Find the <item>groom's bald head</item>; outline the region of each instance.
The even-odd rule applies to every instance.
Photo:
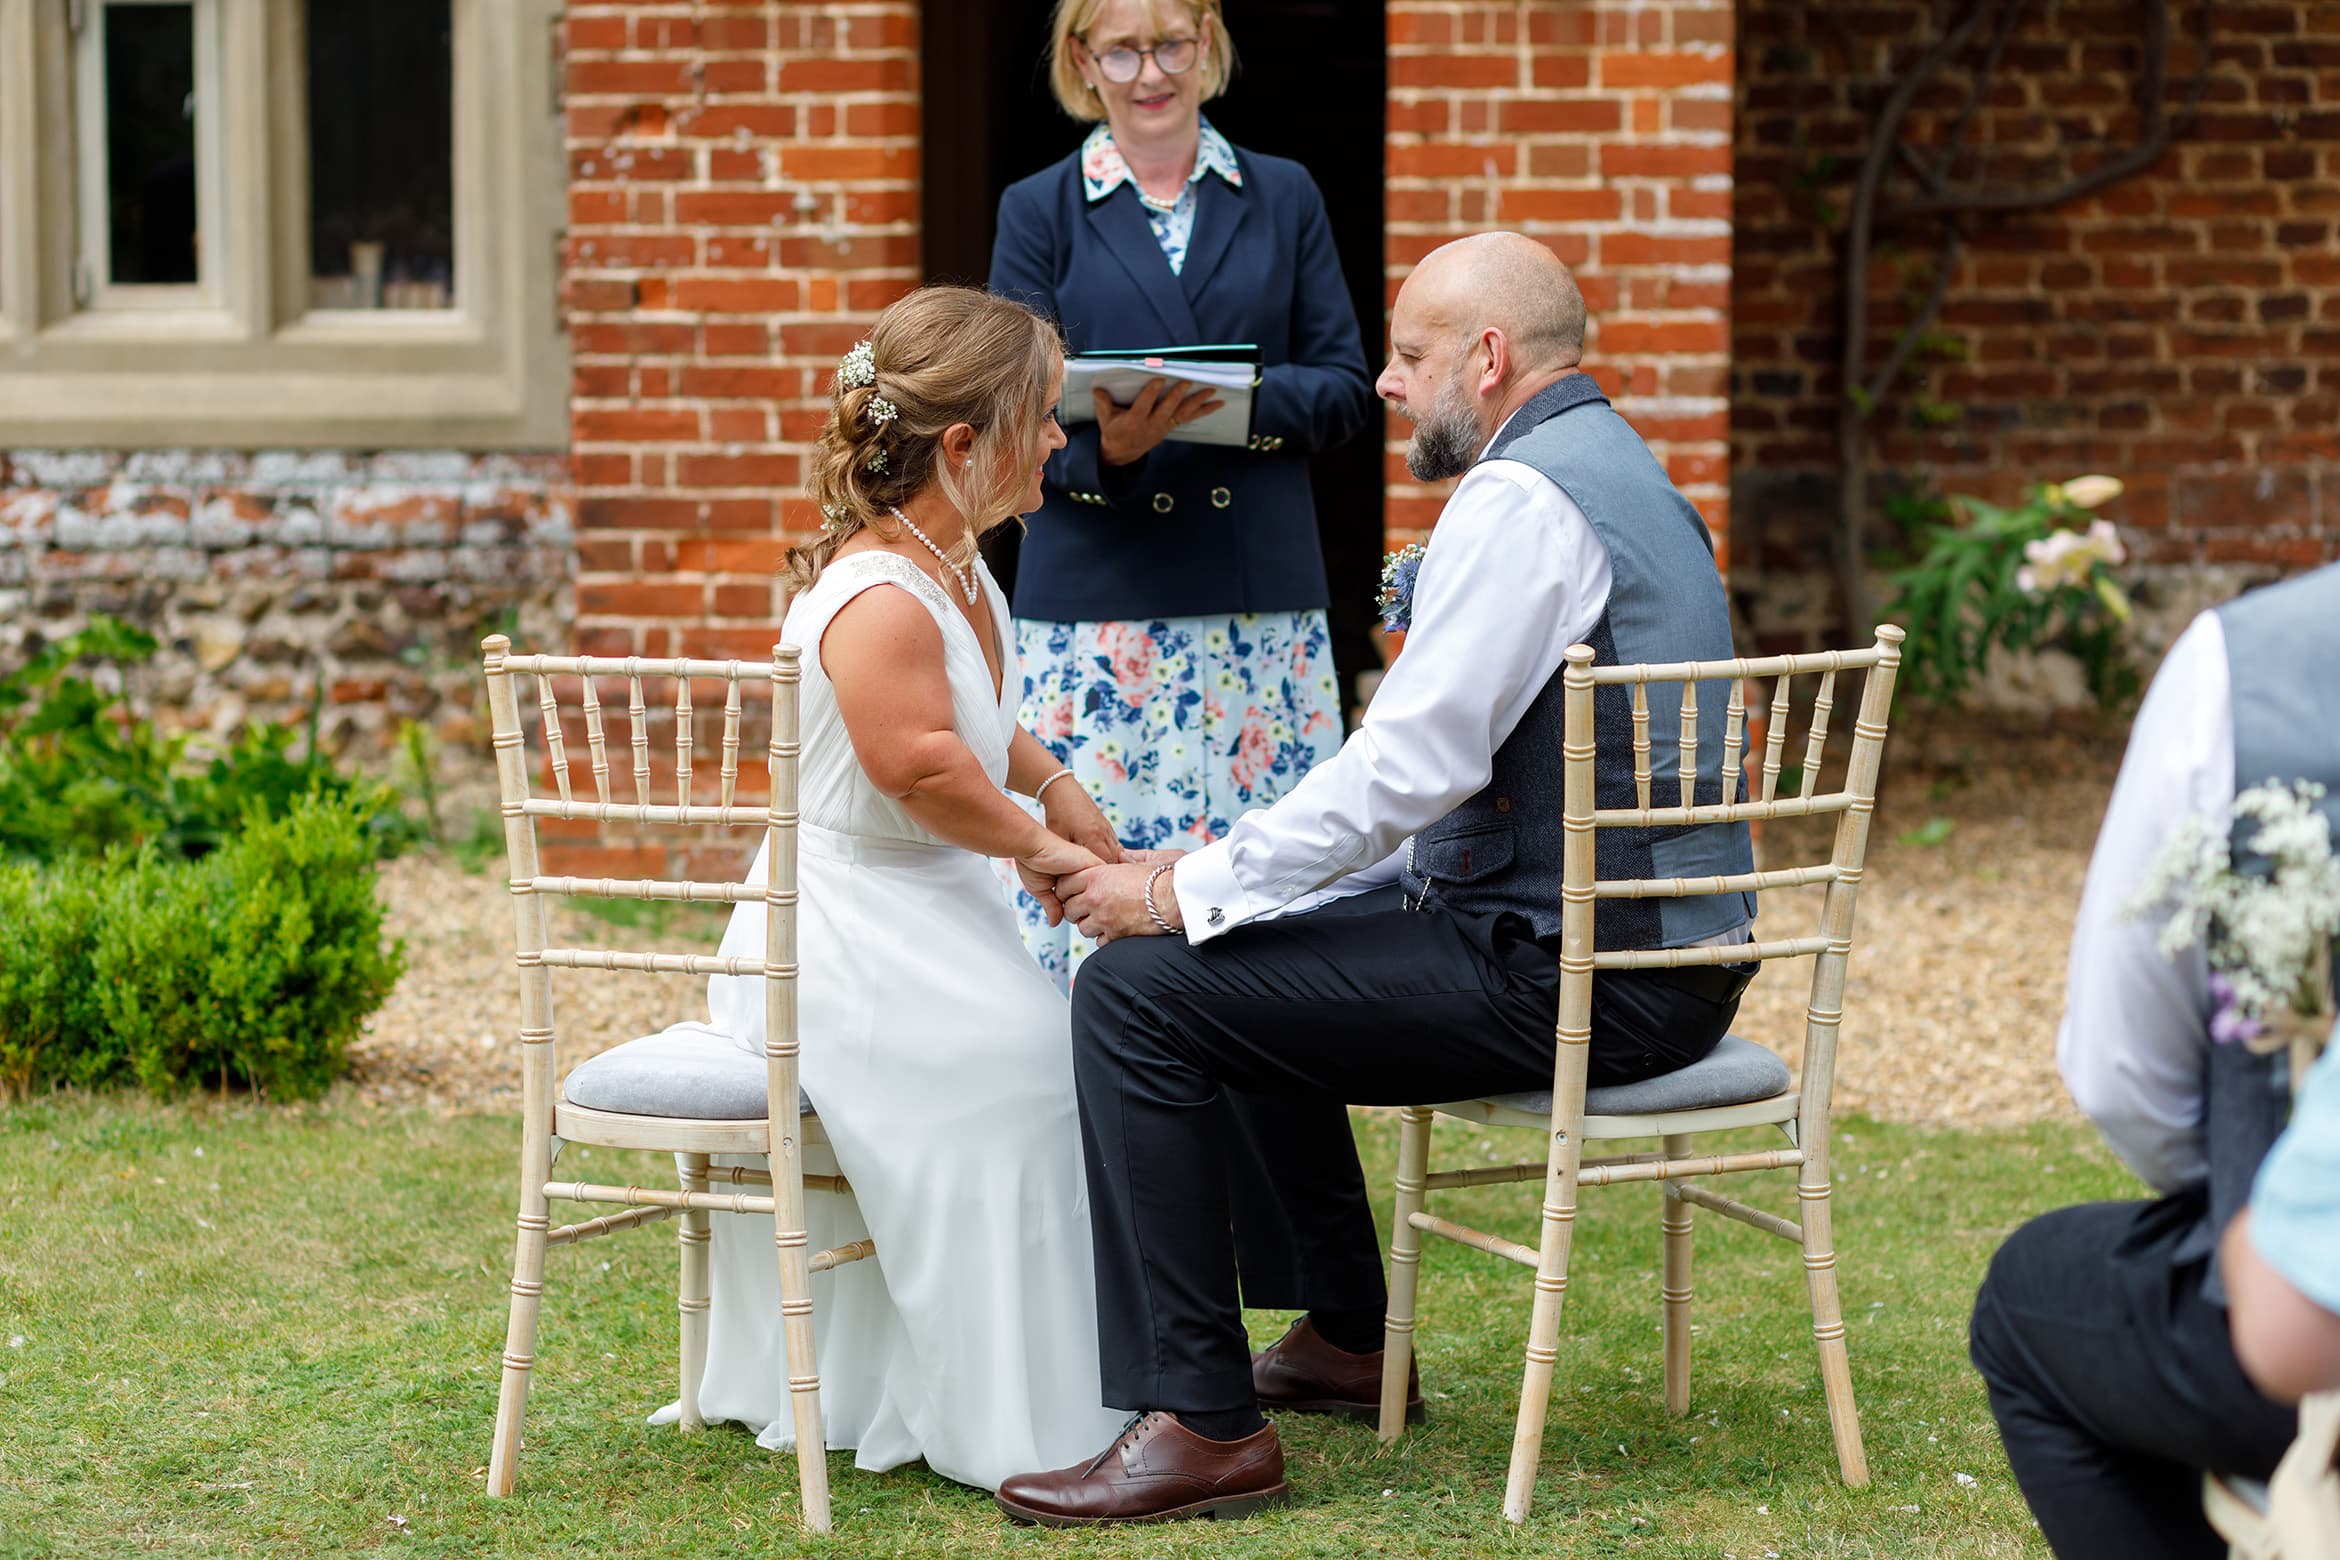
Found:
[[[1401,290],[1400,298],[1419,287],[1430,315],[1456,336],[1475,337],[1490,329],[1501,331],[1507,342],[1517,375],[1537,374],[1574,367],[1582,358],[1586,319],[1584,300],[1567,266],[1542,243],[1514,232],[1486,232],[1451,241],[1422,259]]]
[[[1417,426],[1407,453],[1409,468],[1422,481],[1460,474],[1508,414],[1539,390],[1576,368],[1582,356],[1586,320],[1584,300],[1569,270],[1546,246],[1518,233],[1490,232],[1459,239],[1434,250],[1417,265],[1400,290],[1391,313],[1391,356],[1375,388]]]

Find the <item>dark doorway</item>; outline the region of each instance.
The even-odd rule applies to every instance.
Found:
[[[1237,146],[1302,161],[1322,190],[1362,332],[1369,369],[1378,372],[1383,346],[1383,149],[1386,60],[1380,12],[1335,0],[1245,0],[1234,23],[1238,70],[1226,94],[1205,112]],[[1057,108],[1046,84],[1048,0],[932,0],[923,10],[924,147],[921,213],[926,273],[930,280],[982,283],[988,272],[998,196],[1005,186],[1072,152],[1086,131]],[[1311,472],[1331,594],[1330,625],[1346,708],[1357,672],[1380,665],[1371,630],[1383,546],[1381,421],[1377,416],[1349,446],[1314,457]],[[995,572],[1012,585],[1014,532],[987,547]]]

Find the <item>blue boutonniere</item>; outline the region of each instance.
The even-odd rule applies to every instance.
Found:
[[[1404,632],[1410,628],[1414,591],[1420,563],[1425,555],[1424,545],[1416,543],[1386,555],[1381,577],[1381,587],[1378,602],[1383,628],[1392,632]]]

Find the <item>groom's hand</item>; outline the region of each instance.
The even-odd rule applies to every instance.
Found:
[[[1066,915],[1084,935],[1101,945],[1123,936],[1158,935],[1162,931],[1146,910],[1145,883],[1162,862],[1154,860],[1095,867],[1059,878],[1056,889]],[[1154,904],[1175,928],[1179,923],[1179,913],[1170,882],[1171,874],[1165,873],[1157,883]]]
[[[1023,887],[1041,905],[1050,928],[1060,924],[1066,916],[1057,893],[1058,880],[1097,866],[1100,859],[1087,848],[1046,834],[1040,846],[1027,855],[1016,857],[1014,865]]]

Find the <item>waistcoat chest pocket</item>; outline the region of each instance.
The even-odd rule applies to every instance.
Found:
[[[1470,826],[1434,837],[1418,839],[1412,863],[1417,875],[1439,883],[1464,884],[1508,870],[1514,860],[1517,828],[1510,821],[1497,821]]]

